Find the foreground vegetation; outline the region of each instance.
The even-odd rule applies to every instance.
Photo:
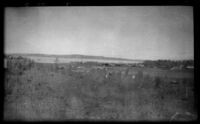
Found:
[[[147,67],[155,67],[165,69],[169,69],[178,68],[182,70],[188,69],[192,69],[190,68],[191,66],[193,70],[194,65],[194,61],[192,60],[184,60],[180,61],[182,60],[178,61],[166,60],[158,60],[154,61],[146,60],[148,61],[144,61],[144,66]]]
[[[156,120],[161,121],[186,120],[188,121],[197,119],[194,97],[193,76],[182,76],[183,74],[188,75],[193,75],[193,72],[176,72],[168,71],[164,73],[160,70],[158,75],[158,69],[151,70],[150,72],[143,68],[123,66],[109,66],[104,64],[90,63],[76,63],[60,64],[56,63],[52,64],[40,63],[35,63],[32,61],[21,57],[19,58],[8,58],[8,63],[5,74],[4,120],[11,120],[42,121],[49,121],[53,120],[57,121],[74,120],[106,120],[135,121]],[[180,75],[179,78],[173,75]],[[175,74],[170,75],[171,72]]]

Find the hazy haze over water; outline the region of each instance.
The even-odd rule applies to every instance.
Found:
[[[5,53],[32,53],[55,54],[75,54],[92,55],[123,58],[134,59],[193,59],[194,55],[193,20],[193,8],[188,6],[146,6],[142,7],[138,6],[122,7],[119,6],[115,7],[36,7],[6,8],[5,13]]]

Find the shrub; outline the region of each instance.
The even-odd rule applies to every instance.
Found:
[[[6,60],[7,58],[8,72],[9,72],[13,74],[17,74],[21,75],[24,71],[29,69],[33,67],[34,66],[34,62],[32,60],[25,58],[24,58],[20,56],[21,57],[7,57]]]
[[[161,79],[158,77],[156,77],[155,80],[155,88],[160,88],[161,84]]]

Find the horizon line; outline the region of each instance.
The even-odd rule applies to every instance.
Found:
[[[58,56],[71,55],[76,55],[85,56],[100,57],[118,59],[123,59],[135,61],[136,60],[148,61],[149,60],[151,61],[164,60],[178,61],[189,60],[193,60],[194,62],[194,59],[166,59],[168,58],[164,59],[135,59],[128,58],[116,57],[104,56],[98,55],[84,54],[53,54],[39,53],[4,53],[5,55],[8,54],[19,54],[20,55],[21,54],[34,55],[34,54],[52,56],[50,55],[54,56]]]

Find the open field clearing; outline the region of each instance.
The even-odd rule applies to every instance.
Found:
[[[119,67],[111,66],[104,66],[87,63],[39,63],[24,58],[16,59],[9,60],[6,67],[5,76],[4,119],[10,121],[20,120],[21,121],[57,121],[80,120],[107,121],[189,121],[197,119],[197,115],[194,96],[194,78],[192,70],[185,71],[165,70],[154,68],[150,68],[130,67],[123,65]]]
[[[188,2],[183,2],[175,6],[170,4],[166,6],[146,6],[146,4],[139,6],[118,6],[118,3],[113,5],[99,6],[91,2],[92,6],[85,6],[84,2],[78,4],[78,7],[74,6],[72,2],[65,2],[63,7],[52,7],[40,2],[32,7],[32,3],[18,3],[19,7],[13,5],[5,7],[4,12],[4,63],[4,105],[3,109],[4,117],[4,121],[59,122],[68,121],[111,121],[118,122],[125,121],[134,122],[155,121],[160,122],[183,121],[185,122],[198,121],[198,86],[194,76],[194,72],[197,68],[194,63],[194,46],[198,46],[194,43],[196,27],[194,23],[198,12],[195,6]]]

